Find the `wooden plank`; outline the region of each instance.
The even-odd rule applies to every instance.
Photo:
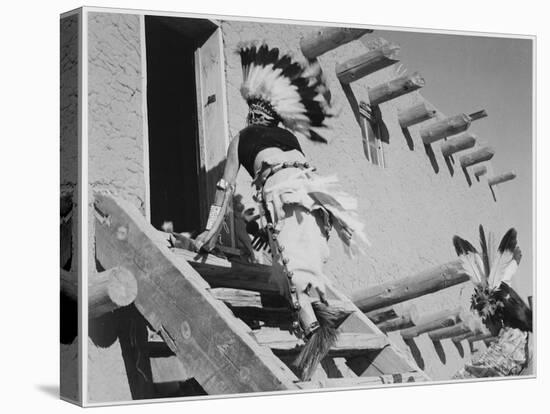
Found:
[[[334,357],[349,357],[363,354],[368,351],[379,350],[389,345],[386,337],[375,334],[363,334],[341,333],[336,344],[330,349],[329,356]],[[263,329],[252,332],[259,344],[269,347],[278,355],[283,355],[296,354],[300,351],[304,344],[303,340],[297,338],[287,331],[276,329]]]
[[[459,260],[434,267],[414,275],[401,279],[365,289],[357,291],[352,297],[353,302],[364,312],[368,312],[377,309],[390,306],[411,299],[444,289],[454,285],[468,281],[469,277],[463,271]]]
[[[344,62],[337,63],[336,68],[336,73],[338,78],[341,83],[348,84],[372,73],[394,64],[399,61],[399,55],[400,49],[399,45],[392,43],[387,43],[376,49],[370,51],[359,56],[350,59]]]
[[[380,350],[376,350],[369,352],[364,355],[346,358],[346,365],[358,376],[370,376],[373,371],[376,375],[381,374],[394,374],[412,371],[420,371],[415,362],[398,348],[392,345],[391,340],[388,339],[389,345]],[[348,317],[340,327],[339,331],[343,333],[362,333],[375,334],[385,336],[375,324],[362,312],[356,311]],[[344,301],[349,299],[342,293],[336,289],[335,290],[327,280],[327,293],[331,294],[334,298]],[[427,381],[429,378],[427,375],[422,373]]]
[[[95,211],[96,246],[97,258],[104,267],[124,266],[133,273],[138,282],[138,295],[135,301],[136,307],[182,362],[192,377],[196,379],[209,395],[295,389],[296,376],[268,349],[260,346],[249,334],[250,330],[246,325],[234,317],[225,305],[211,296],[203,279],[184,261],[176,260],[168,248],[156,242],[159,234],[130,203],[101,194],[96,194]]]
[[[301,389],[309,390],[307,389],[343,388],[359,388],[389,384],[410,383],[427,381],[425,377],[422,373],[414,372],[408,372],[397,374],[366,377],[346,378],[330,378],[319,380],[314,380],[303,382],[298,382],[297,386]]]
[[[279,287],[271,281],[271,276],[272,270],[271,266],[233,262],[215,256],[211,254],[198,254],[187,250],[174,248],[172,251],[178,260],[178,262],[183,260],[194,268],[208,283],[211,287],[222,287],[249,290],[267,294],[275,294],[279,292]]]
[[[290,328],[294,319],[293,312],[285,299],[278,295],[263,295],[258,292],[238,289],[226,288],[215,288],[210,290],[212,294],[215,298],[224,302],[232,310],[235,315],[249,324],[255,321],[262,321],[263,324],[269,326],[277,326],[285,329]],[[331,300],[330,305],[336,308],[352,312],[356,310],[351,303],[335,300]]]
[[[331,27],[325,27],[314,31],[303,36],[300,41],[300,46],[302,53],[308,60],[312,60],[325,53],[351,41],[355,40],[368,33],[373,31],[369,29]]]
[[[230,262],[212,255],[200,256],[195,253],[180,249],[171,249],[180,260],[187,262],[197,270],[212,287],[226,287],[253,290],[265,294],[275,294],[279,292],[278,287],[270,281],[271,271],[271,266],[243,264],[235,262]],[[416,364],[396,349],[388,347],[381,352],[377,352],[370,357],[355,357],[347,360],[347,365],[360,376],[365,370],[376,369],[378,373],[397,373],[405,371],[418,370]],[[344,321],[339,330],[345,333],[363,333],[385,335],[363,313],[357,310]],[[325,279],[327,286],[327,295],[329,302],[333,301],[348,302],[352,309],[356,305],[351,305],[350,299],[333,287],[329,281]]]

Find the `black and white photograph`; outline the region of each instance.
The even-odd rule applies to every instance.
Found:
[[[376,388],[536,377],[537,354],[535,321],[535,225],[534,36],[419,29],[357,25],[93,7],[83,7],[60,15],[60,108],[60,393],[62,399],[84,406]]]

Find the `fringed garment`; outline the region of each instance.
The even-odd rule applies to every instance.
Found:
[[[488,349],[479,356],[470,364],[465,365],[465,367],[455,374],[454,379],[513,376],[520,375],[524,370],[528,364],[529,360],[528,341],[528,333],[514,328],[507,327],[502,329],[499,334],[498,339],[490,345]]]
[[[274,275],[281,287],[282,293],[289,288],[282,275],[292,274],[292,282],[299,291],[306,286],[311,278],[318,278],[324,281],[323,265],[329,257],[328,239],[331,228],[335,230],[342,242],[347,253],[351,255],[363,251],[362,245],[368,243],[357,213],[357,203],[355,199],[337,188],[336,176],[324,177],[317,175],[307,162],[283,162],[280,157],[276,157],[264,161],[262,170],[257,173],[254,181],[257,191],[256,197],[264,211],[265,220],[274,224],[270,243],[273,257]]]

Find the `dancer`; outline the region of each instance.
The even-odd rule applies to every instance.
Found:
[[[302,65],[292,60],[289,55],[280,55],[278,48],[270,48],[265,44],[250,43],[239,46],[243,72],[242,95],[249,107],[247,126],[230,142],[223,178],[218,182],[215,202],[210,211],[206,230],[196,238],[197,247],[209,252],[215,245],[235,189],[236,177],[241,164],[253,178],[259,221],[255,234],[257,238],[263,235],[271,250],[273,278],[280,287],[281,294],[288,299],[297,319],[293,325],[305,339],[306,344],[296,362],[301,378],[307,380],[338,337],[336,330],[349,314],[333,307],[327,302],[323,266],[329,255],[328,243],[329,231],[334,228],[346,248],[351,252],[360,250],[358,242],[366,242],[361,223],[357,217],[355,199],[335,189],[336,177],[319,177],[306,159],[295,133],[299,133],[314,141],[327,142],[311,127],[323,127],[325,119],[329,116],[329,105],[325,98],[328,92],[318,64]]]
[[[453,244],[462,264],[463,269],[470,277],[475,286],[475,290],[471,300],[471,309],[477,313],[491,334],[499,338],[474,363],[467,365],[453,377],[462,378],[519,375],[528,363],[528,334],[533,331],[532,324],[532,311],[511,286],[511,280],[516,272],[521,259],[521,252],[517,244],[517,231],[512,228],[507,231],[496,250],[494,240],[491,234],[486,238],[483,226],[479,225],[481,252],[477,251],[471,243],[457,236],[453,237]]]

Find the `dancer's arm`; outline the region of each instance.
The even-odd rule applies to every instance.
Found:
[[[196,238],[195,243],[198,250],[202,249],[208,251],[212,250],[215,246],[219,234],[222,228],[224,220],[228,207],[232,201],[232,197],[235,189],[236,178],[240,165],[238,155],[238,148],[239,136],[237,135],[232,141],[229,146],[222,180],[218,184],[215,197],[214,204],[210,207],[210,211],[206,230]]]

